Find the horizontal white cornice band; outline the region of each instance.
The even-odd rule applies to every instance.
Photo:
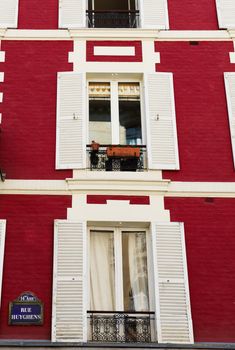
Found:
[[[89,179],[82,175],[80,178],[63,180],[7,180],[4,182],[0,182],[0,194],[13,194],[56,195],[70,195],[78,193],[89,194],[115,194],[138,195],[163,195],[169,197],[210,197],[235,198],[235,182],[176,182],[168,180],[154,180],[152,176],[144,176],[138,180],[136,176],[131,180],[124,177],[117,179],[105,179],[101,180],[98,178]]]
[[[235,30],[215,30],[211,31],[199,30],[190,31],[184,30],[179,31],[171,30],[162,30],[140,29],[114,29],[110,28],[108,31],[105,29],[88,29],[67,30],[65,29],[53,30],[29,30],[7,29],[0,29],[0,39],[3,40],[72,40],[77,38],[86,40],[90,40],[94,39],[99,40],[109,39],[118,40],[125,40],[130,39],[134,40],[139,39],[153,39],[161,41],[188,41],[192,40],[205,41],[218,41],[235,40]]]

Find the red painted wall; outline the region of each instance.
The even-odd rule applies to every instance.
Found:
[[[51,308],[53,256],[53,241],[54,219],[66,219],[67,215],[67,208],[71,207],[71,196],[66,196],[0,195],[0,219],[7,219],[7,226],[5,248],[2,297],[0,319],[0,339],[40,339],[51,340]],[[16,298],[23,292],[28,290],[34,292],[44,303],[45,317],[44,326],[8,326],[8,304]]]
[[[234,257],[235,247],[235,218],[234,214],[235,206],[235,199],[220,199],[216,198],[213,202],[209,202],[203,198],[165,198],[165,205],[166,209],[170,209],[171,221],[177,221],[184,222],[185,228],[186,243],[188,266],[192,313],[195,338],[195,342],[235,342],[235,298],[234,294],[235,286],[235,261]]]
[[[156,42],[156,51],[159,51],[161,56],[161,63],[156,65],[157,71],[166,72],[173,72],[174,76],[174,84],[178,138],[180,162],[180,171],[164,171],[164,178],[179,181],[235,181],[235,172],[233,163],[231,142],[227,110],[227,106],[224,82],[224,72],[235,71],[235,64],[230,64],[229,53],[234,51],[232,42],[199,42],[198,45],[190,45],[189,42]]]
[[[2,50],[6,52],[6,62],[0,65],[0,71],[5,72],[5,80],[2,86],[4,98],[0,111],[3,115],[0,138],[0,153],[1,167],[6,173],[8,179],[62,179],[73,176],[71,171],[55,171],[55,147],[56,125],[56,105],[57,83],[57,72],[72,70],[72,65],[68,63],[68,52],[73,50],[73,42],[53,41],[3,41],[1,47]]]
[[[19,0],[19,6],[18,29],[57,29],[58,27],[58,12],[59,0]]]
[[[215,0],[202,0],[198,1],[192,0],[179,0],[181,1],[173,0],[168,0],[168,5],[170,28],[172,30],[218,30],[218,25],[217,14]]]

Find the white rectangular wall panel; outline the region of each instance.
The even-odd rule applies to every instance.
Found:
[[[235,1],[233,0],[216,0],[217,14],[218,16],[219,28],[226,29],[226,28],[231,29],[235,29]]]
[[[3,272],[4,256],[5,244],[6,226],[6,220],[0,220],[0,303],[1,303],[2,285]]]
[[[226,93],[227,101],[230,130],[231,140],[233,155],[234,167],[235,165],[235,73],[226,73],[224,74]]]
[[[0,28],[17,28],[18,20],[18,1],[20,0],[0,0]]]
[[[85,273],[86,269],[85,262],[85,225],[80,222],[71,222],[63,220],[55,220],[54,253],[53,294],[52,327],[52,341],[81,342],[86,341],[86,303],[85,299],[86,291],[86,282]]]
[[[85,97],[85,76],[81,73],[66,72],[58,74],[58,84],[57,107],[57,137],[56,141],[57,145],[56,150],[56,169],[74,169],[85,168],[86,149],[85,128],[85,106],[86,102]]]
[[[167,0],[140,0],[140,12],[141,26],[142,28],[157,29],[169,29],[168,11]]]
[[[84,0],[59,0],[59,27],[62,28],[71,28],[75,29],[78,28],[85,27],[86,19],[86,1]]]
[[[174,98],[173,77],[172,73],[154,73],[152,74],[146,74],[145,79],[145,94],[146,114],[147,140],[148,168],[153,169],[179,169],[178,145],[176,125],[175,106]]]
[[[159,343],[193,343],[193,333],[188,282],[186,254],[185,248],[184,229],[182,223],[152,223],[152,237],[154,264],[155,287],[156,297],[157,333]]]
[[[99,56],[135,56],[135,47],[119,46],[98,46],[98,45],[94,47],[94,55]]]

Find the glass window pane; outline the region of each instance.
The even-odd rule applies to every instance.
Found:
[[[120,83],[118,88],[119,92],[119,134],[120,144],[124,144],[133,145],[142,144],[142,136],[141,119],[140,96],[140,90],[139,83]]]
[[[122,245],[123,267],[123,285],[124,307],[124,311],[149,311],[149,302],[148,279],[147,257],[146,240],[146,232],[126,232],[122,232]]]
[[[89,144],[93,141],[97,142],[101,144],[111,144],[112,133],[111,128],[111,118],[110,95],[110,83],[89,83]]]
[[[115,270],[114,247],[114,235],[112,231],[93,231],[93,229],[90,233],[90,307],[92,311],[115,311]]]

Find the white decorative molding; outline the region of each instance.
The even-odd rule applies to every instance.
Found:
[[[229,52],[231,53],[229,53],[230,57],[230,63],[235,63],[235,52]],[[235,51],[235,41],[233,42],[234,46],[234,51]]]
[[[6,29],[0,30],[0,39],[11,40],[69,40],[78,39],[93,40],[91,39],[102,40],[108,39],[117,40],[130,40],[150,39],[168,41],[188,41],[192,40],[213,41],[222,41],[235,40],[235,30],[195,30],[191,31],[185,30],[158,30],[135,28],[137,29],[111,29],[113,28],[106,29],[80,28],[82,29],[70,30],[66,29],[52,30],[28,30]]]
[[[5,52],[4,51],[0,51],[0,62],[5,62]]]
[[[158,171],[147,172],[131,174],[131,173],[113,174],[104,172],[97,174],[94,172],[85,172],[81,171],[81,175],[75,179],[59,180],[7,180],[4,182],[0,182],[0,194],[17,194],[22,195],[26,194],[41,195],[61,195],[84,194],[121,195],[150,195],[154,194],[169,197],[207,197],[230,198],[235,198],[235,182],[176,182],[168,180],[161,180],[158,175]]]
[[[169,222],[170,220],[169,211],[164,209],[164,198],[161,196],[150,196],[150,205],[136,205],[132,204],[128,201],[117,201],[113,200],[107,201],[107,204],[87,204],[87,198],[86,194],[74,194],[72,200],[72,207],[67,210],[68,215],[67,219],[71,221],[101,222],[109,222],[107,221],[116,222],[149,222],[154,221]]]
[[[3,94],[4,93],[0,92],[0,103],[4,102],[3,101]]]
[[[4,82],[4,72],[0,72],[0,81],[1,83]]]
[[[100,46],[96,45],[95,47],[94,45],[94,56],[135,56],[135,47],[133,46]]]

